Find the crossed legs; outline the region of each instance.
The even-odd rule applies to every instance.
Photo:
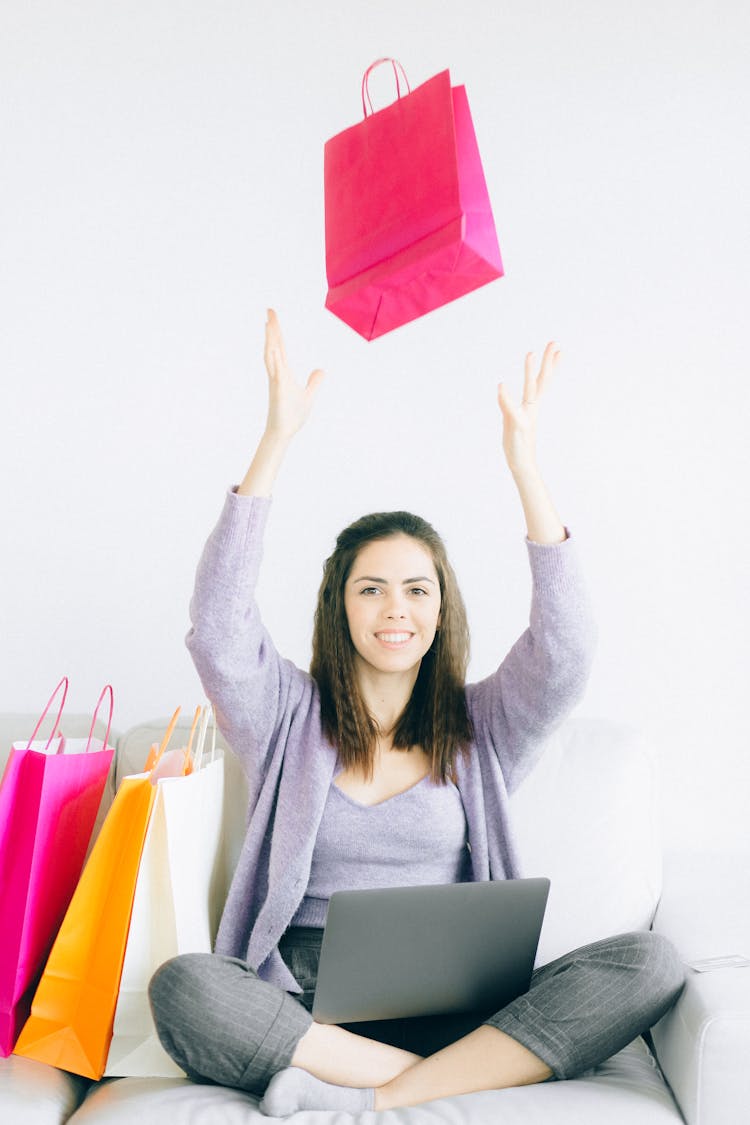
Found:
[[[377,1110],[412,1105],[437,1098],[468,1092],[534,1083],[550,1078],[553,1072],[541,1059],[502,1031],[485,1025],[427,1058],[350,1033],[342,1028],[313,1023],[298,1045],[290,1064],[327,1083],[345,1087],[374,1088],[372,1108]],[[309,1098],[315,1086],[307,1085]]]
[[[309,1013],[296,999],[264,982],[247,965],[237,959],[194,954],[174,959],[159,970],[151,983],[152,1008],[162,1044],[189,1076],[261,1092],[270,1084],[262,1107],[279,1115],[303,1108],[386,1108],[416,1104],[439,1097],[576,1076],[615,1053],[659,1019],[675,1000],[685,980],[682,965],[668,942],[654,934],[640,932],[607,939],[575,951],[535,971],[529,991],[472,1032],[428,1057],[359,1036],[341,1028],[314,1024]]]

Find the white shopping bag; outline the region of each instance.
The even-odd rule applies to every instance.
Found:
[[[162,777],[156,782],[157,792],[139,869],[105,1076],[184,1076],[183,1071],[170,1059],[159,1042],[148,1002],[148,983],[158,967],[173,956],[189,952],[211,952],[223,904],[222,835],[224,797],[224,757],[214,747],[206,765],[200,762],[208,715],[204,713],[194,771],[186,776]]]

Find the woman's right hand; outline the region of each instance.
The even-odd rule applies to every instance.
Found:
[[[289,368],[278,318],[274,310],[269,309],[266,326],[264,357],[268,375],[269,393],[268,413],[266,427],[247,473],[236,490],[238,495],[270,496],[289,442],[309,416],[315,396],[324,376],[323,371],[316,368],[310,375],[305,386],[298,383]]]
[[[304,386],[296,380],[289,367],[278,317],[274,309],[268,309],[265,331],[264,359],[269,382],[269,400],[266,433],[270,436],[288,440],[302,427],[310,413],[315,396],[324,377],[323,370],[317,369],[313,370]]]

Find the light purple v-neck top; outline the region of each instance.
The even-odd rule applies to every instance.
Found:
[[[336,891],[444,884],[471,880],[467,822],[459,792],[454,783],[438,784],[428,775],[404,791],[371,806],[364,805],[342,792],[334,782],[330,787],[313,849],[310,874],[305,895],[290,924],[297,926],[324,927],[330,896]]]
[[[198,567],[187,643],[209,700],[214,704],[220,729],[246,771],[249,791],[248,828],[217,935],[216,951],[246,959],[263,978],[295,993],[301,990],[278,953],[278,942],[300,906],[308,886],[315,843],[337,765],[336,750],[323,735],[317,686],[310,675],[279,655],[263,624],[254,595],[262,554],[263,533],[271,500],[228,493],[219,522],[209,538]],[[466,814],[472,880],[502,879],[520,875],[507,797],[533,767],[548,736],[583,696],[594,647],[594,629],[572,538],[560,544],[545,546],[527,542],[532,578],[530,624],[493,674],[466,687],[467,706],[475,734],[468,760],[456,759],[456,784]]]

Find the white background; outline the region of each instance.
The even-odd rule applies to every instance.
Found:
[[[328,374],[314,417],[294,447],[277,486],[260,594],[264,615],[281,650],[306,667],[319,570],[341,526],[368,510],[409,507],[432,521],[445,537],[468,604],[473,634],[472,679],[489,673],[526,623],[529,587],[520,508],[502,459],[495,385],[500,377],[520,392],[524,353],[556,338],[563,346],[564,364],[544,406],[540,458],[554,498],[584,555],[601,630],[597,662],[581,712],[635,723],[653,737],[662,765],[666,842],[719,849],[745,843],[750,785],[747,724],[748,640],[748,144],[750,9],[742,2],[563,0],[241,2],[237,0],[3,1],[0,10],[0,330],[3,393],[0,708],[37,711],[63,671],[71,676],[70,708],[88,711],[105,680],[115,684],[117,728],[198,703],[203,696],[183,644],[194,566],[229,485],[241,478],[262,428],[265,406],[262,336],[266,305],[277,306],[297,373],[322,365]],[[370,345],[325,310],[322,157],[324,140],[360,119],[359,83],[367,64],[384,54],[398,57],[416,86],[444,67],[468,89],[507,277]],[[377,106],[392,99],[392,80],[382,67],[371,84]]]

